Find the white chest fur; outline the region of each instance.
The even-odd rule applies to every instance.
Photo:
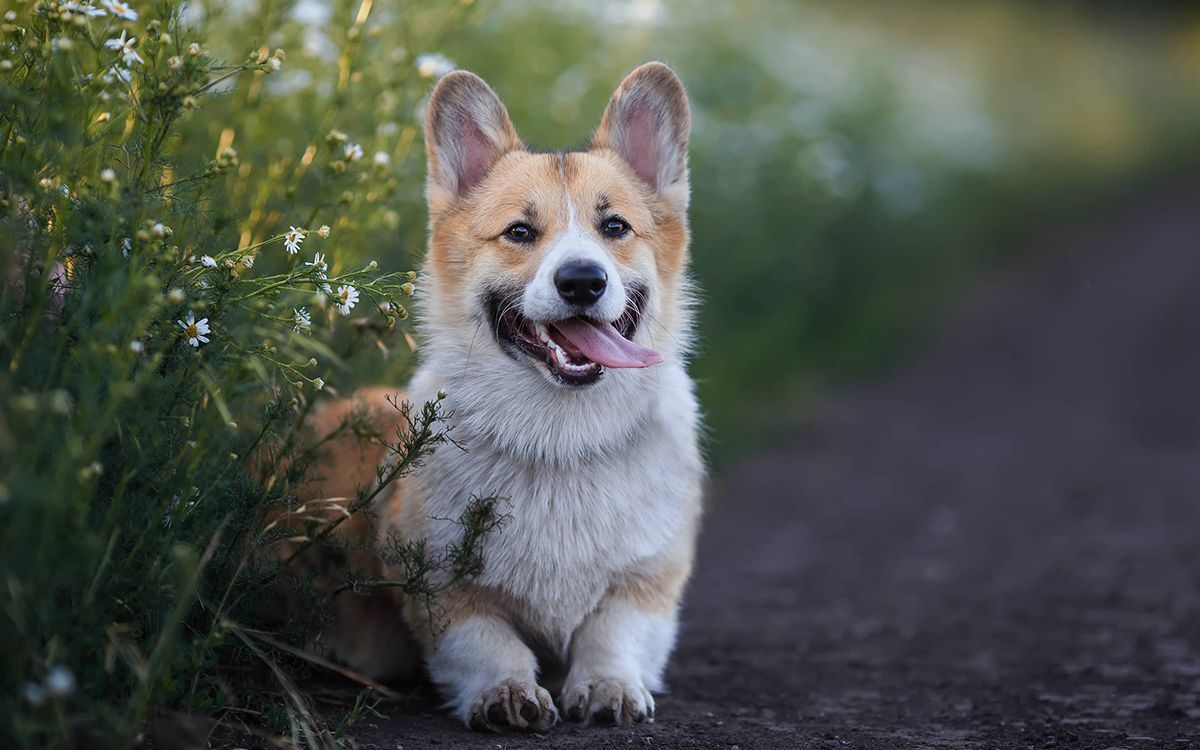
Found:
[[[452,391],[447,403],[453,413],[454,436],[467,450],[444,445],[406,483],[406,491],[416,494],[425,514],[423,534],[436,547],[456,541],[462,531],[449,519],[456,519],[473,496],[494,496],[507,521],[485,539],[483,584],[515,598],[533,621],[526,624],[553,646],[564,648],[575,628],[594,607],[615,576],[637,569],[639,563],[685,543],[696,512],[702,468],[697,442],[697,409],[691,383],[680,366],[668,365],[653,373],[609,373],[625,380],[601,384],[584,410],[568,400],[546,403],[560,395],[553,391],[515,394],[484,388]],[[410,397],[419,402],[441,386],[430,369],[423,369],[414,380]],[[570,434],[570,438],[555,444],[546,436]]]

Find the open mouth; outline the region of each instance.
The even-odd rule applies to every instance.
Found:
[[[553,322],[535,322],[521,314],[514,299],[496,294],[488,301],[496,335],[512,354],[514,349],[545,365],[556,380],[567,385],[586,385],[596,382],[607,368],[632,368],[645,367],[662,362],[661,354],[632,342],[642,315],[641,303],[631,301],[620,318],[610,323],[580,315]],[[644,300],[645,294],[632,294],[632,300]]]

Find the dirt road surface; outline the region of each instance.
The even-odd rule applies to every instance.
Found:
[[[1200,748],[1200,190],[1186,188],[1044,238],[1018,263],[970,290],[942,331],[917,357],[882,381],[830,398],[784,442],[714,479],[714,496],[683,618],[683,630],[655,724],[628,729],[558,727],[545,737],[472,735],[438,711],[430,689],[356,726],[357,741],[366,748],[1030,748]]]

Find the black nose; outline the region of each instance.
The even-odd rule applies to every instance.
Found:
[[[578,262],[567,264],[559,268],[554,276],[554,283],[562,299],[572,305],[589,305],[595,303],[603,295],[606,288],[607,276],[603,268],[597,264],[589,262]]]

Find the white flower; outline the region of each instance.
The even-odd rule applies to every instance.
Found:
[[[267,60],[267,64],[271,72],[279,72],[282,67],[282,61],[276,57],[272,57]]]
[[[331,286],[327,283],[318,284],[318,288],[326,294],[332,296],[333,292]]]
[[[177,324],[184,330],[184,334],[188,344],[197,348],[203,343],[208,343],[209,339],[206,335],[210,333],[210,329],[207,318],[196,321],[193,314],[189,312],[185,323],[183,320],[177,320]]]
[[[247,255],[241,261],[243,266],[247,269],[249,269],[253,267],[255,260],[255,255]]]
[[[144,344],[139,340],[132,340],[129,345],[129,349],[133,352],[139,354],[144,351]]]
[[[100,176],[101,181],[110,184],[115,182],[117,178],[116,172],[111,168],[106,168],[101,171]]]
[[[415,61],[419,75],[425,78],[432,78],[437,79],[442,77],[455,69],[455,63],[445,56],[439,53],[432,53],[419,55]]]
[[[308,332],[311,327],[311,318],[305,306],[298,309],[294,309],[294,331],[298,333],[304,332]]]
[[[190,56],[200,56],[206,53],[203,48],[200,44],[196,42],[192,42],[189,46],[188,51]]]
[[[151,232],[155,237],[164,238],[173,234],[172,230],[168,227],[160,222],[156,222],[151,228]]]
[[[118,65],[113,65],[104,72],[104,79],[110,82],[115,78],[127,83],[131,82],[132,76],[131,71]]]
[[[322,274],[322,279],[325,271],[327,271],[327,264],[325,259],[318,251],[312,261],[305,262],[305,265],[312,267],[317,271]]]
[[[121,57],[126,66],[130,66],[143,63],[144,61],[140,55],[134,48],[137,43],[137,38],[128,36],[127,31],[123,29],[119,38],[110,38],[105,42],[105,46],[110,49],[116,50]]]
[[[131,6],[119,0],[101,0],[101,6],[114,16],[130,21],[135,21],[139,18],[137,11],[133,10]]]
[[[46,690],[39,684],[28,682],[22,687],[22,695],[29,704],[35,707],[39,707],[45,704],[47,697]]]
[[[132,247],[132,241],[130,237],[124,237],[121,242],[122,253],[124,257],[128,257],[131,251]]]
[[[317,234],[323,239],[327,239],[330,235],[332,229],[327,225],[323,225],[317,230]]]
[[[361,159],[364,153],[363,149],[359,144],[351,143],[347,143],[344,147],[344,154],[347,161],[353,162]]]
[[[314,379],[313,384],[317,391],[322,391],[325,386],[325,382],[322,378],[318,377],[319,378]]]
[[[208,255],[203,255],[200,260],[201,265],[210,268],[217,268],[217,263],[213,257]]]
[[[288,253],[293,255],[297,253],[300,245],[306,237],[306,232],[302,229],[292,226],[284,238],[284,245]]]
[[[373,163],[379,167],[385,167],[391,164],[391,156],[384,151],[377,151],[373,157]]]
[[[80,13],[88,17],[95,17],[105,15],[105,9],[95,7],[88,3],[71,2],[66,4],[67,9],[73,12]]]
[[[51,697],[60,698],[68,697],[75,691],[76,679],[73,673],[66,667],[60,665],[51,668],[48,673],[45,682],[46,691]]]
[[[359,293],[353,286],[345,285],[339,287],[335,298],[335,303],[343,316],[348,316],[353,308],[357,303],[359,299]]]

